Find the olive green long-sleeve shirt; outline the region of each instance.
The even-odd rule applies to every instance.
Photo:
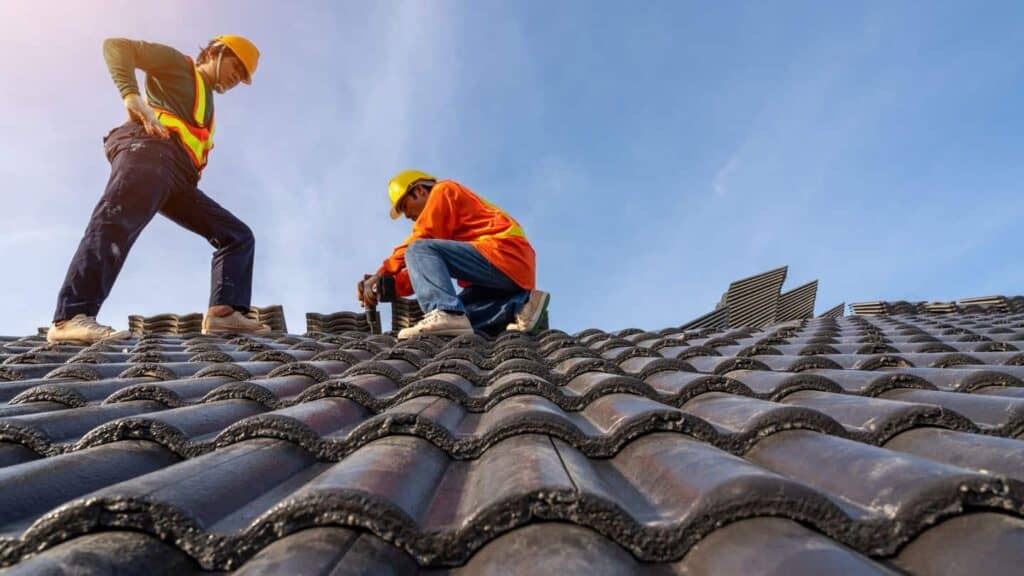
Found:
[[[141,94],[135,75],[136,68],[146,71],[146,98],[151,106],[168,110],[189,124],[194,124],[193,111],[195,104],[195,74],[193,66],[184,54],[171,47],[159,44],[120,38],[110,38],[103,42],[103,53],[112,78],[123,97],[132,94]],[[208,126],[214,115],[213,95],[210,84],[206,82],[206,115],[203,121],[204,126]]]

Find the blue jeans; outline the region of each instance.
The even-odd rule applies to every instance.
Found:
[[[529,292],[520,287],[486,259],[471,243],[450,240],[422,239],[413,242],[406,248],[405,259],[411,282],[421,308],[425,312],[439,310],[466,314],[474,329],[493,334],[502,331],[512,321],[517,310],[528,300]],[[452,283],[452,278],[469,282],[470,286],[457,295]]]
[[[186,229],[202,236],[216,249],[212,262],[210,305],[230,305],[236,309],[247,310],[250,305],[255,239],[249,227],[197,188],[198,174],[179,142],[149,136],[136,122],[128,122],[110,132],[104,140],[105,149],[112,171],[105,191],[95,208],[69,268],[58,298],[54,321],[66,320],[78,314],[95,316],[109,293],[132,246],[141,232],[156,214],[160,213]]]

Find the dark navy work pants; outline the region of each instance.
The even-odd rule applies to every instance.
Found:
[[[106,155],[111,164],[111,174],[103,195],[93,212],[83,237],[71,262],[58,298],[54,321],[66,320],[78,314],[96,316],[111,289],[134,242],[156,213],[160,213],[181,226],[206,238],[215,249],[212,264],[210,305],[229,305],[238,309],[246,309],[250,306],[255,240],[249,227],[197,188],[198,174],[180,143],[173,139],[162,139],[147,135],[140,124],[129,122],[112,130],[104,139]]]

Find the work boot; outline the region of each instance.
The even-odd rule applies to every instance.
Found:
[[[131,334],[127,331],[118,331],[109,326],[99,324],[95,317],[79,314],[67,320],[52,323],[47,332],[47,341],[51,343],[62,342],[83,342],[91,344],[106,340],[121,340],[129,338]]]
[[[406,339],[423,334],[428,334],[438,336],[450,336],[471,335],[475,333],[465,314],[457,314],[439,310],[433,310],[425,315],[416,325],[401,330],[398,334],[398,340]]]
[[[529,334],[533,334],[537,332],[541,320],[548,306],[550,299],[550,294],[540,290],[532,290],[528,300],[516,313],[515,321],[508,324],[506,330],[511,331],[523,332]]]
[[[254,320],[248,318],[235,309],[231,314],[224,316],[216,316],[208,313],[204,315],[202,326],[202,334],[267,334],[271,332],[271,328]]]

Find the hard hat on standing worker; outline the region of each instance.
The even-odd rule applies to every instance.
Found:
[[[215,37],[214,40],[220,42],[229,48],[234,55],[241,61],[248,75],[242,80],[246,85],[251,84],[252,76],[256,70],[260,53],[256,47],[251,41],[244,37],[236,35],[224,35]]]

